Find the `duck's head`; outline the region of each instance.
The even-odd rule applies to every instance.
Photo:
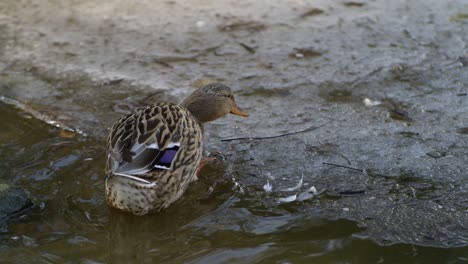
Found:
[[[241,110],[236,103],[231,89],[227,86],[217,83],[212,83],[198,89],[183,101],[181,105],[187,108],[195,117],[200,123],[209,122],[224,116],[230,113],[236,115],[245,117],[249,115],[248,113]]]

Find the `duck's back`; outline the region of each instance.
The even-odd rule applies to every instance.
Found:
[[[111,129],[108,139],[106,172],[107,176],[106,185],[106,196],[109,204],[122,210],[131,211],[136,214],[144,214],[150,211],[155,211],[165,208],[180,197],[190,182],[196,179],[196,171],[202,156],[202,130],[200,125],[190,112],[181,106],[170,103],[158,103],[153,105],[140,108],[118,120]]]

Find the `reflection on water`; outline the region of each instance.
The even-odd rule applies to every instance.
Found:
[[[245,199],[249,195],[237,191],[234,184],[222,165],[210,165],[202,174],[200,178],[176,204],[161,214],[137,217],[108,208],[105,203],[103,193],[104,142],[82,137],[64,137],[58,129],[36,120],[8,105],[0,104],[0,122],[3,128],[0,132],[1,157],[0,162],[0,180],[23,187],[32,193],[45,207],[41,210],[36,210],[27,215],[10,223],[7,231],[0,234],[0,254],[4,262],[29,263],[33,262],[50,263],[76,262],[92,263],[307,263],[414,263],[467,262],[466,249],[453,249],[431,248],[409,245],[380,246],[365,238],[362,228],[347,220],[330,221],[303,215],[292,208],[258,210],[255,199]]]

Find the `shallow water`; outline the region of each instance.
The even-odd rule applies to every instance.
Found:
[[[159,215],[137,217],[108,208],[103,197],[104,142],[92,140],[77,134],[63,134],[60,129],[37,120],[12,106],[0,103],[0,122],[5,125],[0,134],[1,157],[0,168],[0,180],[23,187],[33,194],[38,200],[38,206],[22,217],[10,221],[7,231],[0,234],[0,253],[3,263],[169,263],[394,263],[463,263],[468,261],[467,248],[440,248],[403,244],[382,246],[365,237],[365,229],[354,222],[342,219],[327,220],[314,215],[313,210],[320,211],[321,198],[314,198],[314,206],[310,207],[311,212],[304,214],[293,204],[272,208],[265,208],[252,196],[260,194],[247,194],[235,184],[236,180],[223,163],[210,164],[202,173],[199,181],[191,185],[190,189],[177,204]]]

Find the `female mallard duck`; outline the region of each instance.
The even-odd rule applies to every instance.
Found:
[[[180,197],[188,187],[189,183],[197,179],[198,168],[202,165],[203,132],[202,123],[215,120],[229,113],[241,116],[248,116],[248,113],[241,111],[237,106],[230,88],[221,84],[210,84],[197,90],[184,100],[181,105],[163,102],[136,109],[133,113],[123,116],[113,126],[108,137],[106,173],[106,199],[109,205],[122,210],[131,212],[136,215],[142,215],[166,208]]]

